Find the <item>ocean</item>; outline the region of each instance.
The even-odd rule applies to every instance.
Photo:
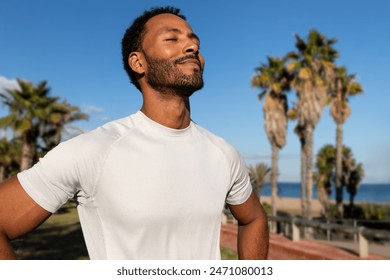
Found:
[[[390,184],[361,184],[354,199],[355,202],[387,203],[390,204]],[[300,192],[300,183],[293,183],[279,182],[278,187],[279,197],[299,198],[301,197]],[[269,182],[263,188],[261,195],[266,196],[271,196],[271,187]],[[349,193],[344,189],[344,194],[343,196],[344,202],[349,203]],[[313,187],[313,199],[317,199],[317,192],[315,184]],[[335,193],[333,188],[330,197],[331,200],[335,200]]]

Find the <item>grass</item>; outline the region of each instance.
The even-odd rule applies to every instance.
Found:
[[[82,233],[76,208],[72,204],[67,204],[56,213],[54,214],[37,229],[29,234],[20,239],[16,240],[11,243],[18,259],[27,260],[82,260],[89,259],[84,239]],[[224,260],[233,260],[237,259],[237,253],[227,248],[221,247],[221,258]]]
[[[225,247],[221,246],[221,259],[224,260],[238,260],[238,256],[237,253]]]
[[[18,259],[29,260],[70,260],[89,259],[77,213],[76,208],[69,205],[64,206],[59,212],[54,214],[37,229],[20,239],[16,240],[11,243]]]
[[[58,212],[52,215],[42,226],[44,227],[65,226],[71,225],[77,223],[79,223],[79,219],[78,215],[77,210],[75,207],[70,204],[66,204],[65,206],[61,208]]]

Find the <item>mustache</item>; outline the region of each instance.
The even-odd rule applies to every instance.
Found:
[[[176,64],[180,63],[188,59],[196,59],[200,64],[199,56],[195,54],[191,54],[187,55],[183,57],[177,59],[173,62]]]

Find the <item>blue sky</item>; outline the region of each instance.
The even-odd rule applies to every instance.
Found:
[[[206,61],[204,77],[206,87],[192,96],[191,107],[193,120],[224,138],[236,147],[248,164],[264,162],[270,165],[271,149],[264,130],[262,103],[257,100],[258,89],[253,89],[250,84],[255,68],[269,56],[282,56],[295,48],[294,33],[304,38],[313,27],[328,37],[339,39],[335,46],[341,55],[336,64],[346,66],[350,73],[356,74],[358,82],[364,87],[364,94],[351,99],[352,114],[344,127],[344,143],[351,148],[357,160],[363,163],[366,175],[364,182],[390,182],[390,112],[389,108],[390,96],[386,85],[389,80],[390,51],[390,2],[385,0],[358,1],[314,1],[307,0],[257,1],[253,0],[227,1],[159,1],[145,0],[141,1],[119,0],[102,1],[94,0],[38,0],[32,1],[4,0],[0,10],[0,86],[12,86],[17,77],[37,83],[46,79],[53,95],[65,98],[71,103],[80,107],[91,116],[90,121],[76,124],[86,130],[90,130],[110,120],[120,118],[139,110],[142,100],[139,92],[130,84],[121,64],[120,43],[125,30],[135,17],[150,7],[164,5],[173,5],[182,9],[193,29],[201,39],[201,51]],[[279,163],[280,181],[299,181],[300,144],[293,130],[296,124],[290,121],[288,129],[287,144],[281,151]],[[325,109],[314,135],[314,154],[324,145],[335,143],[335,125],[329,114],[329,109]],[[6,108],[0,108],[0,114],[6,114]],[[291,91],[290,100],[294,99],[295,93]]]

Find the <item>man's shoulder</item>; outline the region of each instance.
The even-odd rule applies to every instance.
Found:
[[[139,118],[137,117],[138,113],[136,113],[131,115],[118,119],[110,121],[90,131],[84,133],[79,137],[84,138],[90,138],[95,139],[100,142],[104,142],[104,140],[114,141],[130,131],[137,126],[138,120]]]
[[[120,136],[127,132],[135,126],[135,124],[133,120],[133,115],[131,115],[122,118],[110,121],[98,127],[93,130],[86,133],[87,135],[90,134],[96,134],[105,135],[111,138],[121,137]]]
[[[92,130],[83,133],[77,136],[63,142],[59,145],[63,149],[72,149],[76,147],[81,151],[87,152],[90,151],[98,151],[102,152],[110,147],[114,143],[132,130],[137,124],[137,118],[133,116],[137,115],[135,114],[132,115],[111,121],[110,121]]]
[[[206,128],[194,122],[194,126],[202,136],[209,139],[210,141],[222,143],[230,145],[225,139],[218,135],[217,135]]]
[[[220,151],[226,156],[230,159],[236,159],[240,157],[236,148],[225,139],[221,136],[217,135],[209,130],[198,124],[194,123],[195,126],[199,133],[208,141],[214,145],[216,149]]]

